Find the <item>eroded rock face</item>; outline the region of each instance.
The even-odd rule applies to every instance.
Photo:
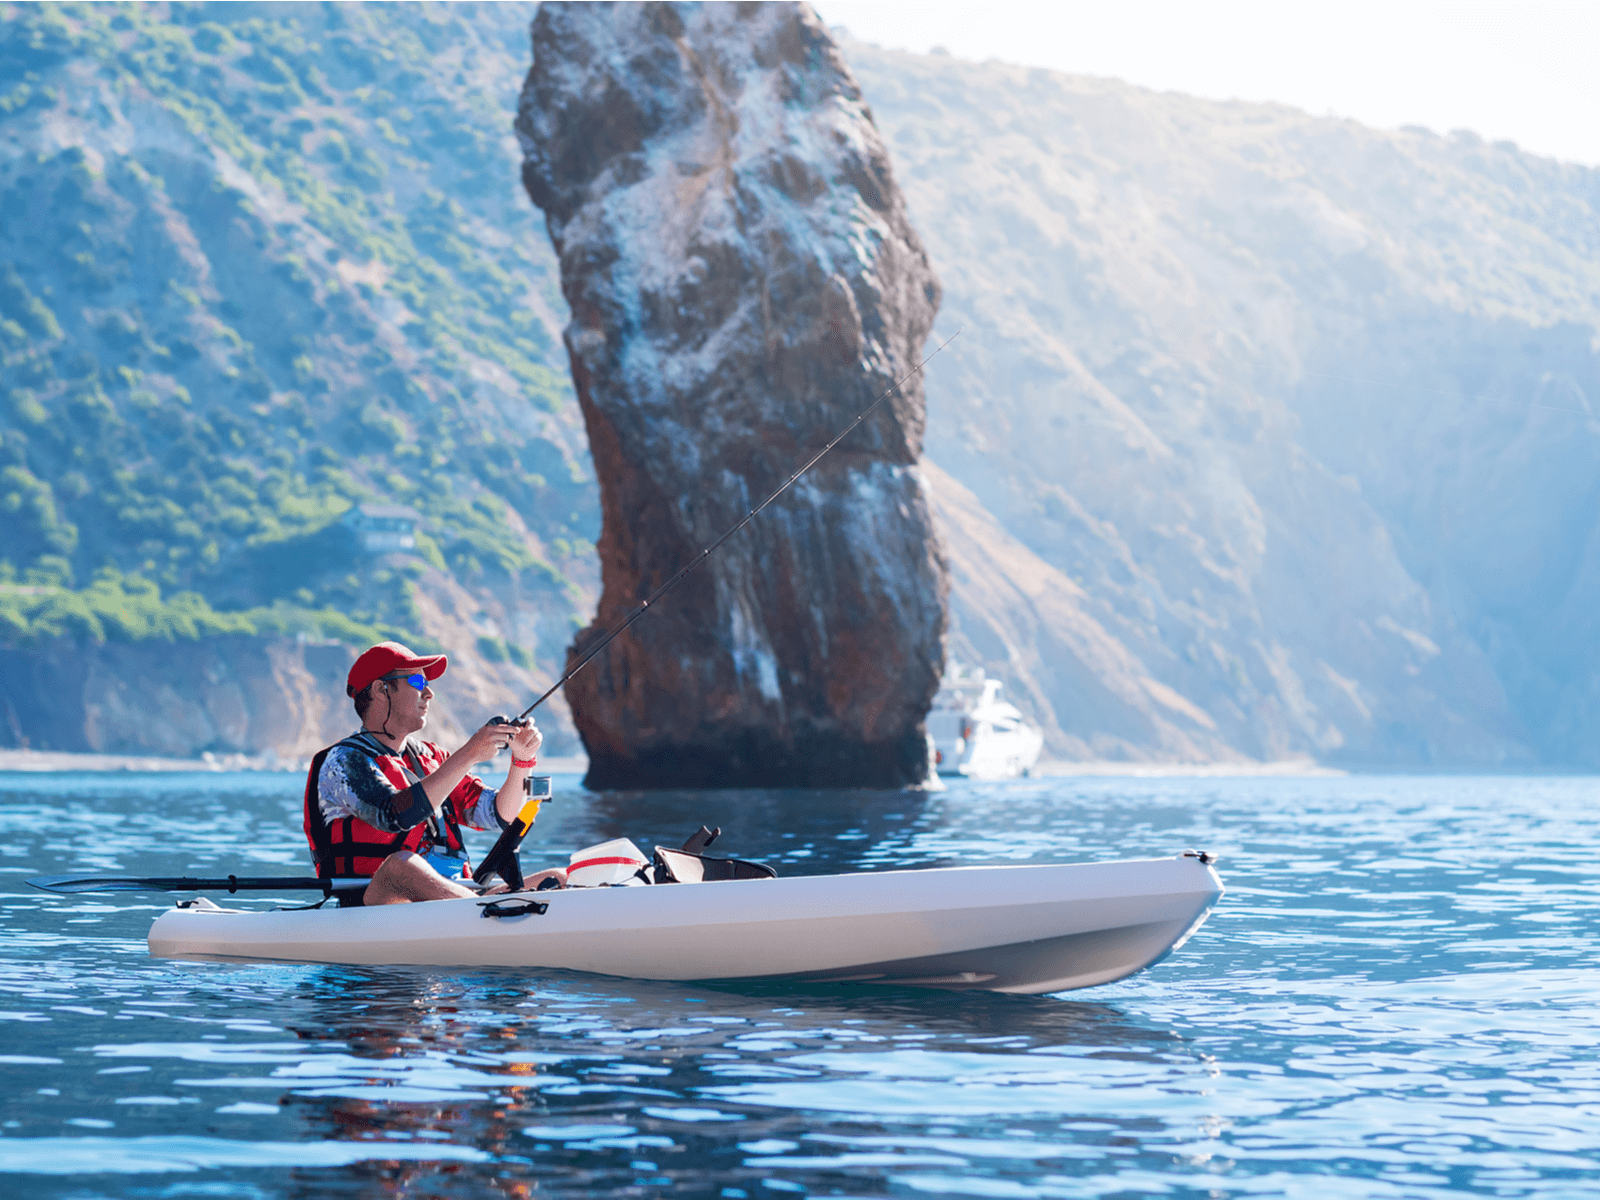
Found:
[[[546,215],[573,318],[564,335],[603,493],[602,597],[596,622],[576,638],[575,655],[749,510],[918,361],[938,304],[939,287],[907,215],[869,109],[829,34],[806,5],[546,4],[533,24],[534,59],[517,118],[527,192]],[[590,786],[902,785],[926,775],[923,718],[942,669],[947,579],[916,464],[924,430],[921,378],[912,379],[864,425],[569,684],[566,692],[591,760]]]

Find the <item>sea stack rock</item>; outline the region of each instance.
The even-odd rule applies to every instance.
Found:
[[[829,34],[806,4],[543,4],[533,24],[534,57],[517,118],[528,194],[545,213],[572,315],[564,335],[602,492],[602,597],[595,623],[576,637],[574,657],[741,518],[919,361],[941,295],[865,100]],[[947,575],[917,467],[925,420],[920,374],[567,685],[567,697],[590,758],[589,787],[896,786],[920,783],[928,773],[923,719],[942,673]]]

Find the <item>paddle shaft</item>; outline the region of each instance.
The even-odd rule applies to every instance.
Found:
[[[654,591],[623,619],[610,629],[598,643],[592,647],[554,684],[523,711],[518,720],[525,719],[536,709],[577,674],[618,636],[644,615],[650,607],[728,540],[777,499],[910,379],[918,373],[962,331],[958,328],[915,367],[895,382],[865,409],[846,427],[786,480],[782,485],[723,534],[703,549],[674,575]]]
[[[80,876],[46,876],[27,880],[28,885],[53,893],[67,895],[100,891],[226,891],[230,894],[245,891],[317,890],[326,895],[365,888],[372,881],[363,878],[325,879],[310,877],[239,877],[231,875],[225,878]]]

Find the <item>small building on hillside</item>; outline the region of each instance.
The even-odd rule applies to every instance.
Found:
[[[364,503],[353,507],[343,518],[344,523],[355,532],[364,550],[377,553],[414,550],[416,546],[416,528],[422,517],[415,509],[404,505]]]

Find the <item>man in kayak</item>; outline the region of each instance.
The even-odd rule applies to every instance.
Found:
[[[504,828],[519,814],[527,772],[534,766],[543,735],[532,725],[486,724],[453,754],[412,735],[424,729],[433,692],[428,685],[447,670],[445,655],[420,656],[396,642],[383,642],[363,652],[349,672],[347,686],[362,728],[313,757],[305,798],[305,827],[319,877],[371,877],[363,903],[377,905],[479,895],[469,885],[471,873],[459,826],[479,829]],[[468,771],[510,745],[513,760],[504,785],[495,792]],[[525,886],[536,887],[547,877],[564,883],[564,873],[556,869],[529,876]]]

